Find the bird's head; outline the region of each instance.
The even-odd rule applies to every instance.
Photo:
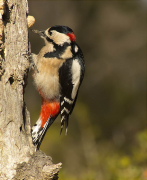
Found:
[[[71,44],[69,43],[75,42],[76,39],[74,33],[70,28],[66,26],[61,26],[58,25],[51,27],[46,30],[43,31],[39,30],[34,30],[32,31],[40,35],[40,37],[44,39],[46,43],[47,43],[51,42],[56,44],[60,46],[64,45],[66,43]]]

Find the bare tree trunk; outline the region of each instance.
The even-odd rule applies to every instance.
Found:
[[[53,165],[50,157],[48,157],[40,151],[35,152],[35,149],[32,143],[30,121],[30,116],[28,111],[24,102],[24,91],[26,84],[27,76],[28,72],[29,64],[28,58],[23,55],[28,49],[28,35],[27,18],[26,20],[27,12],[27,0],[8,0],[5,4],[5,13],[3,17],[4,28],[2,26],[2,18],[0,18],[0,25],[3,31],[4,30],[3,37],[4,38],[0,40],[4,42],[4,49],[1,42],[0,56],[1,54],[0,61],[0,179],[53,179],[57,179],[57,175],[61,167],[61,163]]]

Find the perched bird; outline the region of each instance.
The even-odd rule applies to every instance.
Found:
[[[47,130],[57,117],[60,112],[61,118],[61,129],[60,133],[61,133],[65,123],[66,131],[66,135],[68,130],[68,120],[69,116],[72,112],[76,102],[79,89],[82,82],[84,76],[85,66],[83,54],[79,46],[77,45],[75,36],[73,30],[66,26],[54,26],[43,31],[37,30],[33,30],[34,32],[39,34],[41,38],[43,38],[45,42],[45,46],[41,49],[38,55],[32,54],[32,58],[34,65],[33,72],[33,76],[35,84],[38,90],[41,97],[41,110],[39,118],[36,123],[32,128],[32,135],[33,143],[39,150],[40,145]]]

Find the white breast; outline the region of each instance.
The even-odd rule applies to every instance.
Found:
[[[53,100],[51,99],[59,98],[59,82],[58,77],[50,74],[44,73],[40,73],[42,74],[37,73],[37,75],[35,77],[35,82],[37,86],[37,87],[41,92],[42,93],[44,98],[48,100]]]
[[[50,100],[57,98],[59,99],[60,88],[59,81],[59,77],[58,70],[65,60],[60,60],[56,58],[40,58],[37,64],[37,68],[39,72],[35,74],[34,78],[37,89],[39,89],[40,90],[42,94],[45,99]]]

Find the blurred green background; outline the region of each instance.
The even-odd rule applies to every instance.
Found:
[[[73,29],[77,39],[77,42],[81,48],[85,57],[86,71],[84,80],[80,90],[76,106],[69,120],[69,131],[66,137],[63,132],[60,136],[60,116],[49,129],[44,139],[40,149],[52,157],[54,163],[62,162],[63,166],[59,174],[59,179],[64,180],[143,180],[147,179],[147,150],[146,111],[146,22],[146,15],[147,1],[140,1],[29,1],[29,14],[35,16],[36,22],[32,29],[46,29],[51,26],[56,25],[66,25]],[[34,86],[30,72],[25,94],[25,100],[31,115],[32,126],[38,118],[40,113],[40,98]],[[32,52],[37,54],[44,44],[43,40],[37,35],[29,30],[29,39],[31,43]]]

